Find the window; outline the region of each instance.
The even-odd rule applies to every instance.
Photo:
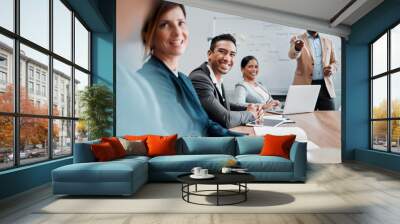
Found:
[[[20,0],[20,31],[22,36],[39,45],[47,49],[49,48],[49,13],[45,13],[49,11],[49,0],[34,0],[36,1],[28,0]]]
[[[6,85],[7,81],[7,75],[4,71],[0,71],[0,84],[5,85]]]
[[[71,43],[72,35],[72,25],[71,21],[72,17],[72,12],[59,0],[53,0],[53,14],[54,18],[53,19],[54,27],[53,32],[54,40],[53,38],[54,44],[54,52],[59,55],[71,61],[71,55],[72,41]]]
[[[40,84],[36,84],[36,95],[40,95]]]
[[[0,55],[0,67],[6,68],[7,66],[7,57],[4,55]]]
[[[72,155],[76,135],[81,139],[87,139],[86,125],[76,126],[79,122],[79,113],[74,113],[76,102],[80,97],[74,95],[81,90],[74,89],[89,85],[91,73],[90,68],[90,33],[86,26],[77,16],[66,1],[58,0],[0,0],[0,63],[0,170],[10,169],[25,165]],[[15,77],[20,85],[15,89]],[[2,83],[6,83],[6,87],[2,88]],[[18,57],[19,61],[15,62],[14,58]],[[14,21],[20,22],[14,25]]]
[[[9,112],[9,113],[14,111],[14,85],[12,81],[14,75],[13,68],[11,64],[13,56],[14,46],[13,40],[5,36],[0,33],[0,112]],[[4,9],[0,8],[0,13],[1,14]],[[1,1],[0,6],[2,6],[3,2]],[[2,146],[0,142],[0,151]],[[3,15],[0,15],[0,20],[1,19]],[[1,165],[1,159],[0,162]],[[1,140],[1,135],[0,138]]]
[[[75,46],[75,63],[86,69],[89,69],[89,33],[79,20],[75,17],[75,41],[76,39]]]
[[[400,23],[398,25],[388,30],[370,45],[371,59],[371,77],[370,79],[371,85],[371,149],[395,153],[400,153],[400,74]]]
[[[29,81],[28,84],[28,92],[29,94],[33,94],[34,92],[34,85],[32,81]]]
[[[29,66],[29,72],[28,70],[29,79],[32,80],[34,79],[34,74],[33,70],[34,70],[32,66]]]
[[[42,96],[45,97],[46,97],[46,86],[42,85],[42,87],[41,91],[42,89],[41,93],[42,91]]]
[[[39,81],[40,81],[40,70],[36,69],[36,80]]]
[[[0,26],[11,31],[15,30],[14,29],[13,19],[14,15],[14,0],[1,0],[0,3]]]

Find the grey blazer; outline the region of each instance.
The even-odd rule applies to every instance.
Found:
[[[196,91],[200,99],[201,103],[205,110],[208,114],[211,119],[217,122],[226,128],[230,128],[242,125],[244,125],[249,122],[255,120],[254,116],[250,112],[246,111],[246,106],[240,105],[234,103],[230,103],[225,94],[224,86],[222,84],[222,95],[221,95],[212,81],[210,76],[210,72],[207,66],[207,61],[199,67],[192,71],[189,76]]]
[[[247,106],[249,103],[262,104],[266,103],[274,99],[272,97],[271,95],[267,88],[263,86],[259,81],[258,83],[259,87],[263,89],[269,96],[266,98],[258,93],[251,84],[243,81],[239,83],[238,82],[235,86],[234,97],[234,102],[240,105]]]

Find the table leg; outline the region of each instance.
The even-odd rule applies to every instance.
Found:
[[[219,184],[217,184],[217,206],[219,206]]]
[[[247,185],[247,181],[245,184],[245,201],[247,201],[247,191],[248,193]]]
[[[197,184],[195,184],[195,192],[197,192],[198,191],[197,186]]]

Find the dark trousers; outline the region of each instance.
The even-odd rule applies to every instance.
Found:
[[[320,91],[319,94],[315,108],[315,110],[335,110],[335,106],[334,101],[330,96],[329,94],[324,80],[312,80],[312,85],[321,85]]]

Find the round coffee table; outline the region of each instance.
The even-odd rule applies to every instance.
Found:
[[[219,173],[213,174],[215,177],[211,179],[194,179],[190,177],[191,173],[187,174],[178,175],[177,180],[182,183],[182,199],[187,202],[190,203],[202,205],[217,205],[217,206],[238,204],[247,200],[247,193],[249,190],[246,184],[255,180],[255,178],[253,175],[246,173],[231,173],[225,174]],[[209,204],[197,203],[190,200],[190,196],[216,197],[216,204]],[[231,197],[234,196],[240,196],[239,200],[229,203],[221,203],[221,197]],[[196,185],[216,185],[216,190],[198,190]],[[220,185],[234,185],[238,186],[237,190],[228,190],[220,189]],[[194,191],[190,191],[190,186],[194,186],[192,185],[196,186]],[[215,194],[205,194],[210,192],[215,192]]]

